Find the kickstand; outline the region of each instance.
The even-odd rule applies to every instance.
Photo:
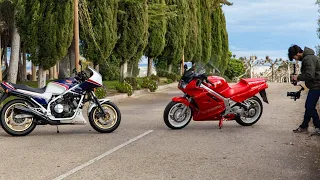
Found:
[[[59,133],[58,124],[57,126],[57,133]]]
[[[223,117],[221,117],[219,121],[219,129],[221,129],[223,125],[223,121],[226,119]]]

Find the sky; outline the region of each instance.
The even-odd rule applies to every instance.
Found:
[[[303,48],[306,46],[315,49],[314,47],[320,43],[318,36],[316,31],[318,27],[317,20],[319,16],[318,7],[315,3],[317,0],[229,0],[233,2],[233,6],[222,6],[226,17],[227,25],[227,29],[229,37],[229,45],[230,51],[238,57],[248,57],[255,54],[259,59],[263,58],[267,55],[273,59],[280,58],[287,60],[287,50],[292,44],[296,44]]]

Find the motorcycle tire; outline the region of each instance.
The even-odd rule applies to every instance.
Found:
[[[177,124],[174,124],[175,119],[174,121],[170,116],[169,118],[170,114],[169,114],[172,109],[173,108],[180,105],[184,105],[184,104],[172,101],[166,106],[166,107],[164,111],[164,116],[163,114],[164,121],[167,126],[172,129],[181,129],[185,127],[190,123],[192,116],[192,111],[188,106],[188,113],[190,113],[190,117],[185,117],[185,118],[180,125],[178,121]],[[176,113],[175,111],[174,114]]]
[[[27,135],[32,132],[35,128],[36,127],[35,118],[33,117],[29,126],[22,130],[14,129],[13,125],[12,125],[7,121],[9,117],[6,117],[9,110],[15,105],[24,105],[24,107],[27,103],[30,107],[31,105],[24,100],[22,99],[14,99],[5,104],[1,111],[1,119],[0,123],[5,132],[13,136],[23,136]],[[19,124],[19,122],[13,122]],[[14,107],[13,110],[15,110]],[[24,119],[23,123],[25,121]],[[15,121],[17,120],[12,120]]]
[[[248,100],[252,100],[254,102],[258,103],[260,108],[260,111],[258,115],[254,114],[256,115],[253,117],[257,116],[254,120],[248,121],[246,121],[240,118],[242,117],[238,116],[236,119],[236,121],[237,123],[243,126],[251,126],[256,123],[258,122],[258,121],[261,117],[263,110],[263,106],[261,100],[256,96],[253,97]]]
[[[110,133],[117,129],[120,124],[121,120],[121,114],[119,109],[114,103],[110,102],[105,102],[101,104],[102,107],[106,107],[111,110],[114,114],[115,118],[110,127],[108,124],[102,124],[104,123],[100,121],[100,116],[97,120],[97,116],[96,112],[100,111],[100,108],[97,106],[93,108],[89,114],[89,121],[91,125],[97,132],[104,133]],[[107,112],[107,114],[105,118],[110,118],[111,116],[109,112]],[[107,121],[109,121],[108,119]]]

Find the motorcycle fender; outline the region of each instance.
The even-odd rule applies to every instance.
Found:
[[[1,104],[8,96],[9,98],[9,94],[5,92],[1,92],[1,93],[0,97],[1,95],[0,102]]]
[[[91,102],[88,109],[88,115],[94,107],[98,106],[96,103],[92,102]],[[105,102],[109,102],[111,100],[107,99],[99,99],[99,101],[101,104]]]
[[[182,103],[186,105],[187,106],[191,105],[190,104],[190,103],[186,98],[182,97],[175,97],[171,99],[173,100],[171,101]]]
[[[265,89],[259,92],[261,97],[262,97],[263,101],[267,103],[268,104],[269,104],[266,93],[266,90]]]

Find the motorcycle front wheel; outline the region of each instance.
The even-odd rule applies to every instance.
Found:
[[[192,112],[189,106],[187,108],[185,104],[177,102],[171,101],[166,107],[164,111],[164,116],[163,114],[165,124],[170,128],[173,129],[181,129],[187,126],[191,120],[192,116]],[[184,114],[180,114],[184,111],[182,110],[186,107],[186,110]]]
[[[105,102],[101,104],[102,108],[103,108],[106,115],[103,117],[102,113],[99,107],[97,106],[93,108],[89,114],[89,121],[92,127],[97,131],[101,133],[110,133],[117,129],[120,124],[121,118],[121,114],[119,109],[114,103],[110,102]]]

